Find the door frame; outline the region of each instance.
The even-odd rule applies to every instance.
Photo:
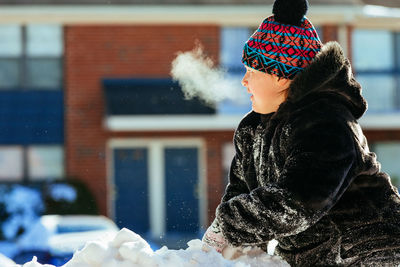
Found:
[[[136,148],[143,147],[148,149],[148,169],[149,177],[148,186],[149,198],[150,233],[155,237],[160,237],[166,233],[165,184],[164,171],[165,173],[164,148],[186,148],[193,147],[198,149],[198,172],[199,194],[199,200],[198,204],[199,210],[199,231],[207,227],[207,208],[208,202],[206,173],[207,175],[206,162],[206,152],[205,141],[201,138],[196,138],[186,137],[184,138],[113,138],[109,139],[106,145],[106,159],[107,181],[107,199],[108,213],[111,219],[116,220],[115,207],[116,203],[115,196],[114,158],[113,153],[114,149],[121,148]]]

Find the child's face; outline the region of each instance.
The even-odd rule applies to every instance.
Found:
[[[247,92],[251,94],[252,108],[255,112],[263,114],[267,114],[276,111],[281,103],[285,101],[287,94],[287,89],[290,83],[290,80],[284,79],[280,79],[275,75],[268,74],[245,66],[246,68],[246,73],[242,80],[242,85],[247,88]]]

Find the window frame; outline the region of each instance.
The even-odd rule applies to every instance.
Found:
[[[18,153],[20,153],[22,154],[18,156],[21,158],[17,159],[23,162],[21,163],[20,161],[18,166],[19,170],[18,171],[20,175],[19,177],[0,177],[0,181],[1,183],[14,182],[23,182],[25,179],[25,163],[24,165],[25,150],[23,145],[0,145],[0,150],[7,149],[18,149]]]
[[[64,179],[65,175],[65,149],[63,145],[59,144],[50,144],[46,145],[38,144],[23,145],[15,144],[9,145],[1,144],[0,149],[5,148],[19,148],[21,151],[21,159],[22,163],[20,163],[21,171],[21,177],[15,178],[12,177],[8,178],[0,178],[0,183],[15,182],[40,182],[48,180],[58,181]],[[57,177],[53,176],[54,177],[32,177],[30,171],[31,166],[29,160],[29,150],[33,148],[38,148],[38,147],[42,148],[49,147],[57,147],[61,149],[62,157],[61,168],[62,166],[61,176]]]
[[[356,49],[354,41],[354,32],[358,30],[373,31],[386,31],[390,33],[392,43],[393,53],[393,68],[373,69],[375,68],[361,70],[357,69],[356,63],[353,61],[353,70],[355,76],[357,80],[360,79],[360,76],[365,76],[369,77],[374,76],[391,76],[394,80],[394,84],[393,101],[389,110],[374,110],[372,109],[371,113],[376,114],[381,113],[396,112],[400,112],[400,31],[397,31],[385,29],[361,28],[355,28],[353,32],[352,50]],[[370,106],[369,110],[372,108]],[[353,60],[355,60],[353,56]]]
[[[28,25],[23,24],[19,24],[20,29],[21,54],[18,56],[4,56],[0,55],[0,59],[9,59],[18,61],[18,85],[15,87],[0,87],[0,91],[11,90],[60,90],[63,88],[64,80],[64,72],[63,68],[64,64],[64,42],[63,40],[64,36],[64,32],[63,25],[60,25],[61,31],[61,45],[62,43],[61,55],[57,56],[42,56],[32,56],[28,55],[28,34],[27,29]],[[59,62],[60,80],[57,86],[49,87],[37,87],[29,85],[28,76],[28,59],[57,59]]]

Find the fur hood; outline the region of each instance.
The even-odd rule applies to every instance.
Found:
[[[332,94],[341,98],[355,118],[358,119],[364,114],[367,108],[367,103],[361,94],[362,90],[360,85],[354,78],[349,60],[345,57],[342,49],[337,42],[328,42],[323,46],[321,50],[316,56],[311,64],[301,73],[297,75],[290,85],[288,97],[283,106],[288,105],[299,104],[306,96],[326,94]]]

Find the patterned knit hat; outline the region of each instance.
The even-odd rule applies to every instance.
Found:
[[[249,67],[266,73],[273,74],[286,79],[292,79],[307,66],[311,63],[316,54],[320,51],[322,44],[315,29],[312,24],[305,16],[308,8],[308,4],[307,0],[275,0],[273,8],[273,15],[265,19],[256,31],[245,44],[243,54],[242,62]]]

